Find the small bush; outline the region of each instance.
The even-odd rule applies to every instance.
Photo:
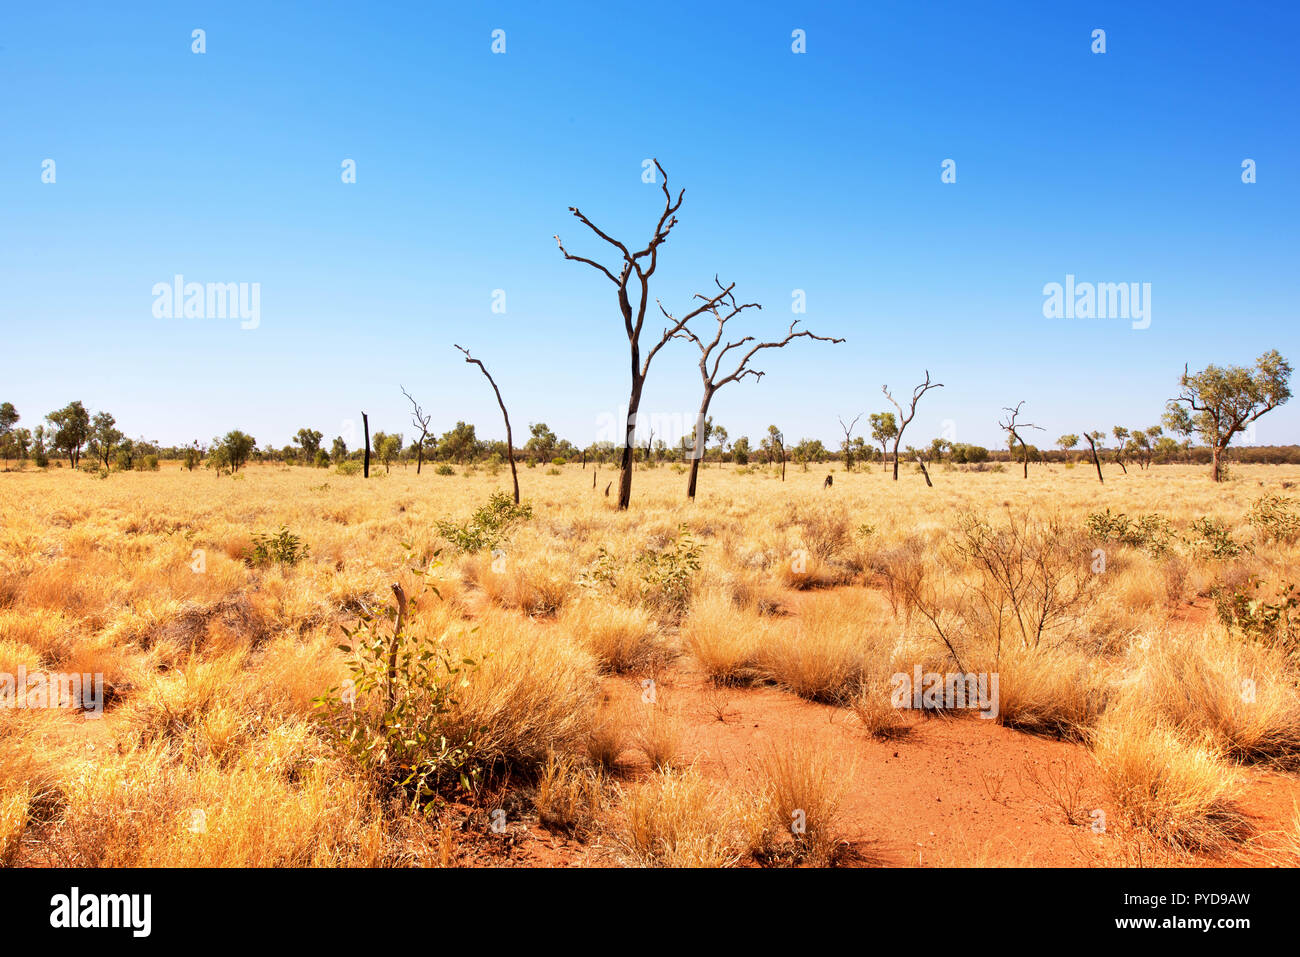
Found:
[[[532,519],[532,506],[526,503],[516,505],[510,495],[502,491],[493,493],[486,505],[477,509],[468,522],[462,525],[447,521],[439,521],[435,526],[439,534],[460,552],[469,553],[496,548],[506,537],[513,525]]]
[[[1184,539],[1194,557],[1216,560],[1234,559],[1247,550],[1247,546],[1234,540],[1226,524],[1218,519],[1206,516],[1192,521],[1189,525],[1189,533]]]
[[[1084,522],[1092,536],[1102,542],[1113,541],[1144,550],[1153,557],[1161,557],[1168,551],[1174,539],[1174,534],[1168,519],[1156,513],[1140,515],[1135,521],[1123,513],[1112,515],[1108,507],[1103,513],[1094,513]]]
[[[443,476],[455,475],[455,469],[449,464],[443,463],[438,465],[435,470],[436,474]]]
[[[249,564],[258,565],[280,564],[292,566],[306,558],[309,552],[309,546],[302,542],[299,536],[289,531],[283,524],[275,535],[254,533],[251,537],[251,552],[248,559]]]
[[[1219,619],[1231,631],[1235,631],[1247,639],[1277,644],[1288,649],[1294,644],[1300,627],[1300,591],[1291,583],[1282,583],[1277,589],[1266,589],[1262,580],[1252,577],[1247,588],[1216,585],[1211,592]],[[1275,593],[1270,601],[1267,594],[1271,591]]]
[[[700,568],[701,546],[695,543],[685,523],[679,526],[677,537],[663,549],[644,551],[636,560],[642,571],[641,595],[643,603],[654,610],[667,613],[668,617],[679,618],[689,608],[694,577]]]
[[[1266,543],[1292,544],[1300,537],[1300,517],[1293,509],[1292,499],[1275,495],[1266,495],[1254,503],[1248,513],[1247,520],[1255,529],[1260,540]]]
[[[449,740],[442,723],[456,703],[452,691],[462,670],[476,668],[476,662],[467,658],[453,662],[439,641],[415,639],[401,632],[386,639],[375,632],[374,619],[366,616],[355,630],[345,631],[353,644],[339,647],[350,654],[346,664],[351,677],[346,685],[333,688],[316,701],[346,751],[363,767],[387,785],[408,795],[413,806],[418,808],[437,795],[439,789],[452,780],[468,791],[477,770],[469,741]]]

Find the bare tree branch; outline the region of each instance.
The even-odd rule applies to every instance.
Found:
[[[896,408],[899,414],[899,426],[894,438],[894,449],[893,480],[898,480],[898,451],[904,431],[915,415],[918,402],[923,395],[932,389],[944,387],[942,383],[931,383],[930,374],[926,369],[924,382],[915,387],[911,398],[909,411],[905,414],[900,404],[893,396],[886,385],[882,385],[882,392]]]
[[[492,386],[505,421],[507,454],[512,476],[514,502],[519,505],[520,497],[516,465],[514,455],[512,432],[507,410],[495,381],[481,360],[475,359],[468,350],[456,344],[455,348],[465,354],[467,363],[477,365]]]

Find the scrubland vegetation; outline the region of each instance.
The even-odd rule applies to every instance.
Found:
[[[694,504],[682,500],[680,473],[642,468],[636,509],[620,512],[602,491],[615,474],[571,464],[529,471],[517,506],[503,475],[397,471],[358,476],[264,464],[247,464],[235,477],[165,465],[160,471],[33,471],[0,475],[0,672],[102,673],[106,710],[96,719],[71,708],[0,708],[0,863],[17,865],[436,866],[513,863],[702,866],[884,863],[900,865],[1297,863],[1300,751],[1300,495],[1300,468],[1244,465],[1216,484],[1197,466],[1160,466],[1096,480],[1085,465],[1043,464],[1030,477],[932,464],[933,489],[908,466],[897,483],[877,468],[813,472],[709,466]],[[894,699],[896,676],[924,672],[997,675],[997,714]]]

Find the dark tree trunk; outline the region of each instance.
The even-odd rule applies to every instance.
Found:
[[[633,356],[634,372],[629,400],[624,444],[620,468],[618,503],[618,510],[627,510],[630,505],[634,456],[635,426],[644,380],[636,370],[636,364],[639,360],[639,351],[634,349]],[[647,460],[650,453],[647,448]]]
[[[368,479],[370,467],[370,439],[368,425],[368,416],[363,411],[364,445],[363,477]]]
[[[915,460],[921,469],[927,485],[927,487],[933,487],[928,471],[924,462],[919,457]]]
[[[697,476],[704,449],[704,438],[702,424],[707,421],[707,415],[713,392],[707,390],[700,407],[696,430],[697,447],[691,451],[693,455],[690,470],[687,494],[689,500],[693,501],[695,497],[697,488]]]
[[[1090,436],[1085,436],[1089,442],[1093,461],[1097,471],[1099,482],[1104,484],[1104,480],[1099,459],[1096,448],[1095,443]]]

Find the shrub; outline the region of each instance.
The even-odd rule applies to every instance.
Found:
[[[158,471],[160,467],[159,458],[156,454],[149,454],[144,457],[141,464],[141,469],[147,471]]]
[[[470,791],[477,770],[470,740],[449,739],[443,724],[457,702],[452,689],[462,682],[461,672],[478,667],[472,658],[453,661],[440,639],[415,639],[402,630],[386,638],[377,632],[374,616],[366,614],[354,630],[343,629],[352,644],[339,647],[349,655],[346,664],[350,677],[343,686],[332,688],[314,702],[323,710],[329,726],[352,758],[387,786],[404,792],[416,808],[426,804],[451,780]]]
[[[516,505],[510,495],[501,490],[492,494],[487,504],[476,510],[467,523],[461,525],[445,520],[436,523],[437,532],[461,552],[469,553],[496,548],[506,537],[512,526],[532,518],[532,507],[527,503]]]
[[[346,460],[338,463],[335,467],[336,474],[347,476],[359,475],[362,471],[362,464],[354,460]]]
[[[1144,550],[1154,557],[1160,557],[1167,552],[1174,539],[1174,534],[1168,519],[1156,513],[1140,515],[1135,521],[1123,513],[1112,515],[1108,507],[1103,513],[1092,513],[1084,523],[1092,536],[1101,542],[1114,541]]]
[[[1297,629],[1300,625],[1300,592],[1291,583],[1283,583],[1276,589],[1265,590],[1276,592],[1272,601],[1259,594],[1265,583],[1257,578],[1251,578],[1249,591],[1245,588],[1216,585],[1211,591],[1219,619],[1230,631],[1234,631],[1251,640],[1278,644],[1289,649],[1295,641]]]
[[[1241,792],[1240,777],[1219,759],[1219,754],[1209,746],[1188,746],[1164,726],[1151,726],[1147,718],[1130,713],[1111,717],[1095,736],[1094,747],[1102,782],[1126,820],[1175,847],[1191,851],[1220,852],[1229,849],[1242,835],[1246,825],[1236,802]]]
[[[291,566],[306,558],[309,552],[309,546],[302,542],[299,536],[289,531],[283,524],[275,535],[254,533],[251,537],[251,552],[247,561],[253,565],[268,565],[272,563]]]
[[[1189,534],[1184,540],[1195,557],[1217,560],[1233,559],[1248,548],[1233,539],[1225,523],[1218,519],[1206,516],[1192,521],[1189,525]]]
[[[438,465],[435,471],[437,475],[446,476],[454,475],[455,471],[451,465],[446,463],[443,463]]]
[[[1262,542],[1285,544],[1294,543],[1300,536],[1300,516],[1292,510],[1293,504],[1292,499],[1275,495],[1266,495],[1252,505],[1247,516],[1248,523],[1255,527],[1258,536]]]
[[[684,522],[679,528],[676,538],[663,549],[644,551],[636,560],[642,569],[641,596],[647,607],[666,613],[671,617],[680,617],[689,608],[693,580],[700,567],[701,546],[695,543],[687,526]]]

